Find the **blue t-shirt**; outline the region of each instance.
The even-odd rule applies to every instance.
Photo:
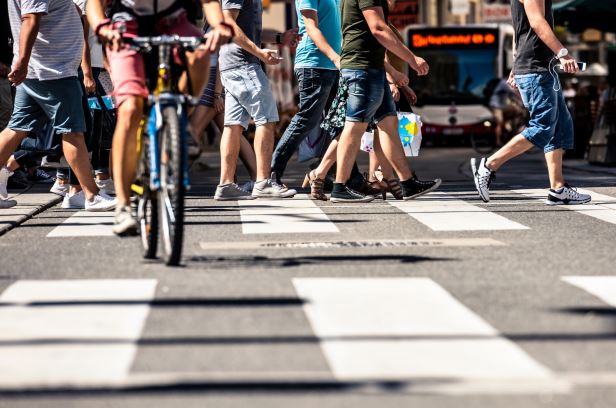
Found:
[[[310,37],[307,35],[303,17],[300,11],[308,9],[317,11],[318,21],[319,28],[325,37],[330,46],[339,54],[341,53],[342,40],[340,10],[340,0],[296,0],[296,8],[298,17],[299,33],[303,36],[296,51],[295,68],[308,68],[337,69],[332,61],[319,50]]]

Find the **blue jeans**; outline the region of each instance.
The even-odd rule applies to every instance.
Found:
[[[516,75],[515,79],[521,94],[523,102],[530,114],[530,120],[528,126],[522,133],[524,137],[536,146],[542,149],[547,153],[559,149],[573,149],[574,132],[572,119],[561,90],[556,91],[560,86],[558,78],[547,72],[520,75]]]
[[[298,80],[299,94],[299,111],[293,118],[279,142],[274,153],[272,163],[272,170],[278,178],[281,178],[289,161],[305,137],[321,122],[321,118],[332,91],[338,83],[338,71],[314,68],[297,68],[295,73]]]
[[[351,122],[355,122],[370,123],[374,120],[379,121],[388,116],[396,116],[396,107],[386,77],[384,70],[376,69],[342,69],[341,74],[348,81],[349,91],[349,95],[347,100],[346,117],[346,121]]]

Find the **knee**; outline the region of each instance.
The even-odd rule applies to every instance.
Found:
[[[143,100],[139,97],[133,96],[128,98],[119,106],[118,111],[118,120],[127,120],[132,122],[138,120],[141,116],[143,112]]]

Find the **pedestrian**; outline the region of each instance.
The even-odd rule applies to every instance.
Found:
[[[530,115],[530,120],[526,129],[489,157],[480,159],[472,158],[470,163],[475,185],[481,199],[487,203],[490,199],[490,186],[498,170],[507,162],[536,146],[543,150],[547,164],[550,183],[546,204],[552,205],[565,204],[582,204],[591,201],[590,195],[580,193],[565,182],[562,169],[564,152],[573,148],[573,122],[565,101],[558,76],[553,72],[555,65],[560,64],[565,72],[571,74],[579,72],[577,61],[562,44],[554,32],[554,20],[552,8],[552,0],[511,0],[513,24],[515,31],[516,54],[514,66],[508,81],[511,86],[519,89],[524,104]]]
[[[223,46],[220,51],[219,66],[222,83],[225,89],[225,108],[224,129],[220,144],[221,158],[221,168],[220,181],[215,194],[215,200],[242,200],[263,197],[288,198],[295,196],[296,191],[278,183],[271,171],[271,160],[274,146],[275,126],[279,119],[276,102],[269,82],[260,64],[261,60],[267,65],[277,65],[281,61],[276,50],[260,49],[261,42],[270,42],[295,47],[299,38],[296,28],[282,33],[268,33],[262,36],[262,0],[222,0],[222,7],[226,21],[233,25],[236,34],[234,42]],[[246,191],[237,186],[234,181],[242,131],[246,129],[252,117],[256,126],[254,145],[257,162],[257,179],[252,192]]]
[[[277,183],[282,184],[281,179],[289,161],[303,140],[314,128],[319,126],[327,101],[333,99],[331,94],[337,90],[340,62],[340,53],[342,45],[342,34],[340,28],[340,0],[298,0],[296,9],[298,18],[299,34],[303,37],[296,50],[295,63],[295,75],[297,79],[299,94],[299,105],[298,110],[278,143],[273,156],[272,165],[272,171]]]
[[[428,75],[429,67],[425,60],[414,55],[392,31],[387,22],[389,8],[386,0],[342,0],[341,14],[342,18],[343,48],[341,58],[341,75],[347,80],[349,87],[349,94],[346,106],[346,116],[344,128],[340,137],[337,150],[337,169],[336,178],[331,195],[331,202],[353,202],[357,203],[373,201],[374,197],[354,191],[346,185],[358,152],[362,135],[372,121],[377,121],[378,139],[374,146],[381,149],[400,179],[402,198],[406,200],[414,198],[438,188],[441,179],[426,182],[418,180],[411,171],[398,134],[398,122],[396,109],[386,76],[385,65],[385,54],[388,49],[404,60],[420,75]]]
[[[8,5],[12,36],[20,40],[14,42],[14,58],[8,79],[17,87],[13,112],[9,123],[0,135],[0,207],[10,207],[16,203],[7,199],[4,180],[10,172],[4,165],[29,132],[40,131],[47,121],[51,120],[53,129],[62,135],[65,157],[75,172],[84,191],[86,211],[101,211],[113,209],[117,201],[99,190],[92,178],[84,136],[85,127],[84,112],[81,103],[82,92],[77,77],[83,46],[83,30],[78,10],[71,0],[9,0]]]

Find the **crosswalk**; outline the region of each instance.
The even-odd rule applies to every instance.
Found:
[[[371,210],[385,210],[391,208],[408,215],[409,219],[436,232],[515,231],[531,230],[533,226],[512,219],[498,211],[499,206],[494,204],[487,206],[477,200],[474,192],[462,191],[445,193],[435,192],[411,201],[402,201],[388,200],[384,202],[377,201],[367,206],[356,206],[350,205],[346,207],[361,209],[369,215]],[[303,234],[339,234],[341,230],[339,225],[340,219],[331,217],[340,206],[310,200],[307,195],[302,194],[293,199],[285,200],[259,200],[240,202],[234,207],[240,220],[242,235],[264,234],[269,235],[280,234],[284,235]],[[48,233],[47,238],[72,237],[101,237],[112,236],[111,226],[113,222],[113,213],[95,213],[77,212]],[[616,225],[616,198],[587,190],[581,191],[593,195],[593,203],[585,205],[557,207],[581,214],[611,225]],[[528,189],[504,192],[517,201],[506,202],[501,205],[531,206],[541,205],[545,197],[545,190]]]
[[[536,355],[532,356],[448,291],[446,287],[427,277],[381,278],[300,277],[291,279],[299,302],[297,308],[302,308],[335,380],[341,382],[393,382],[412,385],[409,391],[427,391],[439,394],[507,394],[568,393],[576,386],[570,376],[549,367]],[[156,300],[157,281],[153,279],[93,279],[89,280],[65,280],[15,281],[0,296],[0,391],[60,387],[101,389],[136,384],[140,387],[156,386],[162,377],[166,382],[195,377],[195,373],[151,373],[149,377],[131,370],[150,311],[150,304]],[[616,308],[616,276],[565,276],[553,284],[569,285],[587,293]],[[193,321],[185,317],[178,321]],[[179,313],[190,313],[190,308]]]

